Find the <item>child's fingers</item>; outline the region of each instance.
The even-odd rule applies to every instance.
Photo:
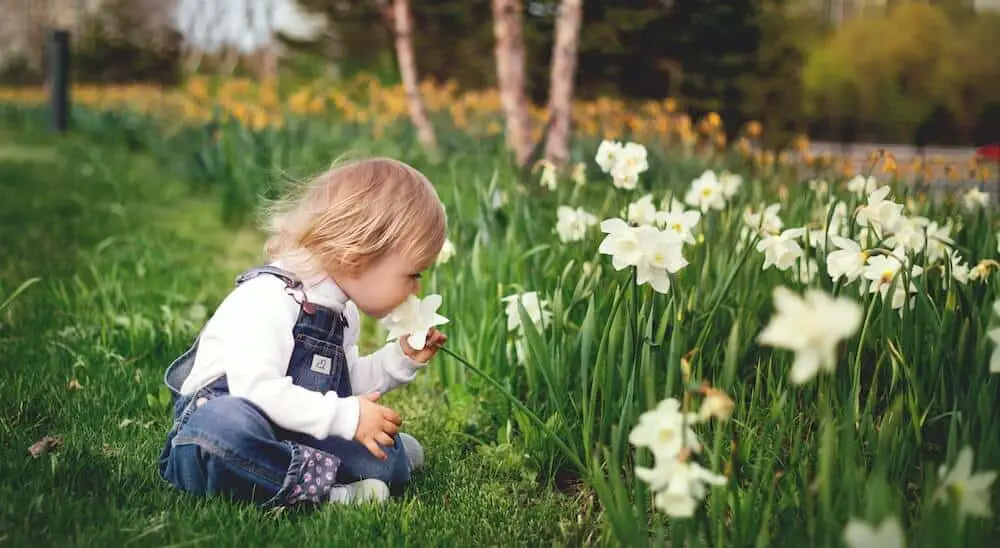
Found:
[[[373,439],[367,439],[364,443],[367,449],[377,458],[381,460],[386,460],[386,455],[382,449],[377,445]]]
[[[380,392],[372,392],[374,393],[364,394],[360,397],[364,397],[370,401],[375,402],[379,399],[380,395]]]
[[[399,425],[390,421],[384,421],[382,427],[382,431],[390,435],[393,435],[399,432]]]
[[[389,408],[384,408],[383,412],[383,416],[386,420],[391,422],[397,425],[401,425],[402,421],[400,416],[396,412]]]
[[[384,432],[378,432],[375,434],[375,438],[378,443],[384,446],[394,446],[394,439],[389,435]]]

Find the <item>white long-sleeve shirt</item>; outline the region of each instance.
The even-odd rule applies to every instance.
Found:
[[[294,345],[293,330],[301,307],[285,290],[285,282],[271,274],[262,274],[241,284],[225,298],[203,329],[192,371],[181,387],[181,394],[190,395],[222,375],[226,374],[230,394],[245,398],[260,408],[275,424],[289,430],[306,433],[320,439],[333,435],[349,439],[354,438],[359,420],[359,405],[357,396],[341,398],[333,391],[322,393],[294,385],[287,369]],[[353,394],[386,392],[415,378],[418,369],[426,365],[406,357],[398,341],[389,343],[373,354],[361,358],[357,347],[360,319],[357,307],[329,277],[304,281],[304,290],[310,302],[344,312],[348,324],[344,334],[344,346]],[[273,264],[281,269],[280,261]]]

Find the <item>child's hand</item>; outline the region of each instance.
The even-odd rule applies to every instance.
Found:
[[[437,351],[447,340],[447,336],[436,328],[432,327],[428,333],[426,342],[424,346],[421,350],[415,350],[407,342],[408,337],[401,337],[400,341],[404,354],[412,360],[422,363],[426,363],[435,355]]]
[[[385,460],[386,456],[384,452],[378,445],[390,446],[394,445],[393,435],[397,433],[402,422],[398,414],[389,408],[376,403],[381,393],[375,392],[358,396],[359,406],[359,423],[355,435],[355,439],[365,445],[372,454],[381,460]]]

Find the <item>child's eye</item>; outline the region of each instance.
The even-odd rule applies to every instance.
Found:
[[[411,274],[410,277],[414,279],[418,279],[422,278],[422,273],[417,273],[415,274]]]

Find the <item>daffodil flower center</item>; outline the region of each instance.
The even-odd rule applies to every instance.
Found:
[[[658,438],[660,442],[665,443],[669,443],[673,441],[676,436],[674,431],[670,429],[662,429],[659,433]]]

